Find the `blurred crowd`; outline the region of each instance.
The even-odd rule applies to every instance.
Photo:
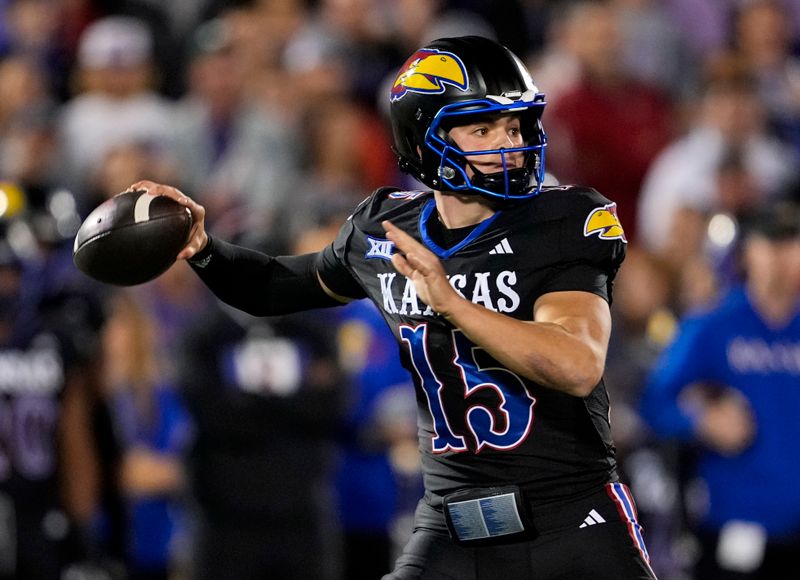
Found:
[[[274,319],[254,319],[218,304],[182,262],[151,283],[127,289],[98,285],[76,271],[71,262],[72,240],[82,220],[95,206],[141,179],[174,184],[206,206],[210,232],[274,254],[314,252],[330,242],[354,205],[380,185],[420,188],[397,169],[386,119],[390,81],[406,56],[431,39],[471,33],[496,38],[524,58],[548,103],[543,119],[549,140],[546,165],[551,182],[588,184],[616,202],[628,242],[628,256],[615,286],[614,327],[606,374],[621,471],[633,487],[654,567],[662,580],[749,578],[776,544],[797,548],[800,535],[800,490],[774,483],[794,473],[766,475],[758,461],[741,461],[727,472],[717,465],[767,447],[774,462],[792,461],[794,390],[800,390],[800,262],[791,254],[800,239],[800,221],[775,225],[800,203],[800,0],[502,0],[0,0],[0,578],[135,579],[231,578],[378,579],[409,532],[409,515],[420,493],[413,388],[379,315],[367,304]],[[695,340],[692,330],[749,279],[776,280],[745,291],[764,320],[762,341],[733,340],[739,350],[720,353],[721,364],[757,374],[772,403],[760,406],[734,371],[675,374],[727,338],[707,333]],[[733,487],[749,468],[746,482],[776,500],[748,519],[720,513],[713,487]],[[699,424],[714,412],[726,442]],[[762,542],[765,548],[747,559],[737,547]],[[707,558],[717,559],[705,576],[693,571]],[[762,313],[757,306],[784,302],[785,310]],[[766,240],[766,248],[749,248],[750,235]],[[730,333],[742,332],[748,317],[740,316]],[[772,509],[790,520],[773,527]],[[752,528],[725,531],[731,520]]]

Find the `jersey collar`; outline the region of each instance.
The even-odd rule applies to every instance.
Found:
[[[419,229],[422,242],[441,259],[447,259],[479,237],[494,221],[502,212],[498,211],[491,216],[481,222],[462,240],[450,248],[446,249],[442,248],[433,241],[428,232],[428,222],[432,214],[436,208],[435,199],[429,199],[423,207],[419,219]]]

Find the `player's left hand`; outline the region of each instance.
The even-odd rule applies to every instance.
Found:
[[[392,257],[392,263],[398,272],[411,280],[420,299],[436,311],[446,317],[450,314],[452,308],[461,298],[450,285],[443,267],[438,257],[411,236],[388,221],[383,221],[382,225],[386,232],[387,238],[394,243],[397,250]]]

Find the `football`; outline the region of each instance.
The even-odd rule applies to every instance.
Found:
[[[175,261],[177,255],[187,242],[192,224],[192,218],[189,210],[170,198],[163,196],[152,196],[142,191],[125,191],[103,202],[88,215],[77,232],[73,248],[73,262],[79,270],[98,281],[119,286],[130,286],[148,282],[166,271]]]

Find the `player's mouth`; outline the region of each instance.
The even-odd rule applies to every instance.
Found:
[[[485,174],[489,174],[501,172],[504,170],[510,170],[522,167],[522,160],[508,159],[505,168],[501,162],[495,163],[473,163],[474,166],[480,171]]]
[[[523,155],[519,152],[511,152],[501,156],[497,154],[487,155],[480,155],[468,157],[470,164],[476,169],[484,174],[489,174],[520,168],[524,165],[524,160]]]

